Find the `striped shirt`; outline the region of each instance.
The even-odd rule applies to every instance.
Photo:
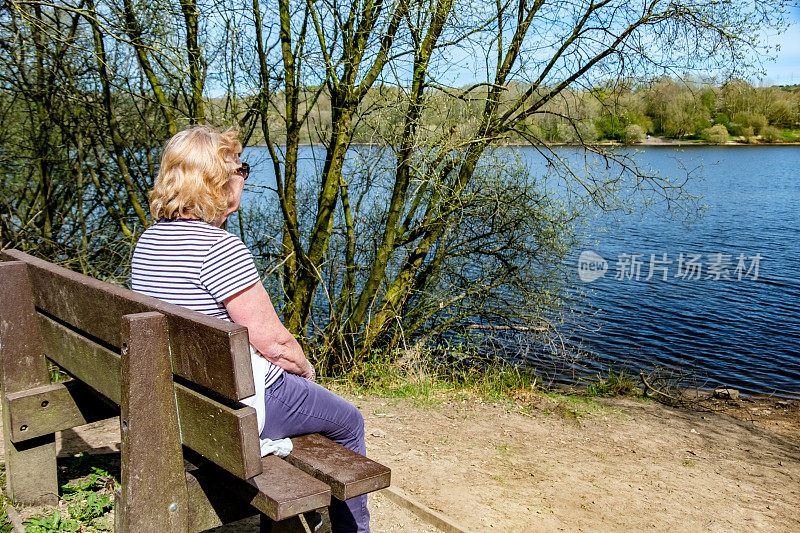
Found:
[[[136,244],[132,261],[131,286],[132,290],[224,320],[232,321],[224,304],[225,299],[259,282],[260,278],[251,254],[242,241],[236,236],[201,220],[182,219],[178,220],[161,220],[146,230]],[[283,370],[267,361],[265,381],[267,387],[278,378]]]

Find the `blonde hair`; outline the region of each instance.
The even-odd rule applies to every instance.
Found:
[[[218,131],[208,126],[198,125],[177,133],[167,143],[163,152],[159,172],[149,199],[151,214],[156,219],[167,219],[182,218],[190,215],[212,223],[222,216],[228,204],[225,187],[233,172],[231,163],[235,156],[241,152],[242,146],[238,139],[238,132],[234,130]]]

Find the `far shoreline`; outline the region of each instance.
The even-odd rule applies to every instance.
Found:
[[[585,144],[556,142],[545,144],[538,144],[518,142],[501,142],[490,148],[507,147],[524,147],[528,146],[545,147],[561,146],[568,147],[595,146],[622,147],[678,147],[682,148],[687,147],[765,147],[800,146],[800,141],[784,141],[771,143],[759,140],[755,140],[751,142],[731,140],[724,143],[716,143],[700,140],[681,140],[653,136],[638,143],[623,143],[618,141],[608,140]],[[352,142],[350,146],[366,147],[371,146],[386,146],[379,143],[360,142]],[[326,147],[325,143],[299,143],[299,147]],[[265,148],[268,144],[260,143],[247,145],[246,148]],[[285,144],[277,144],[277,146],[285,146]]]

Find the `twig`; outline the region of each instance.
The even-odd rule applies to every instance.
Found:
[[[682,403],[683,400],[674,397],[650,385],[647,381],[645,377],[643,372],[640,372],[640,378],[644,385],[645,389],[644,394],[647,395],[648,390],[651,390],[662,396],[671,400],[676,403]]]

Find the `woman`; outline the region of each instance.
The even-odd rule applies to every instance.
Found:
[[[314,382],[315,373],[297,341],[281,323],[256,270],[252,256],[240,239],[220,228],[227,217],[238,209],[249,167],[238,159],[242,148],[235,131],[219,132],[207,126],[195,126],[177,134],[167,143],[150,199],[151,213],[157,222],[143,233],[136,246],[132,262],[132,289],[225,320],[247,326],[251,345],[259,356],[254,366],[263,376],[265,392],[262,439],[277,439],[318,432],[364,456],[365,450],[363,418],[357,408]],[[369,532],[369,517],[365,495],[345,501],[331,500],[330,513],[333,531]]]

